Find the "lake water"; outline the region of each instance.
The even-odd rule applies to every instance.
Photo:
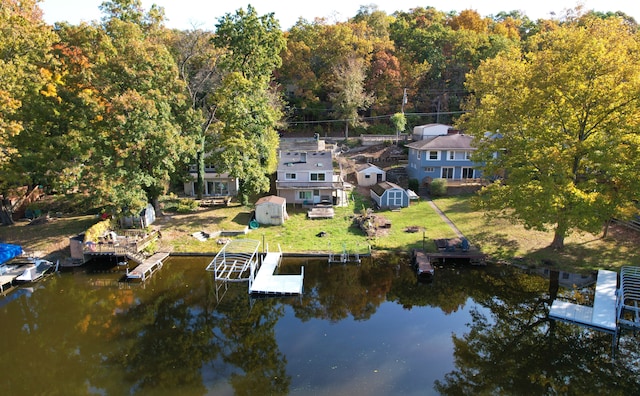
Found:
[[[117,282],[123,272],[109,272],[109,266],[92,266],[53,275],[42,282],[0,298],[0,373],[2,394],[11,395],[288,395],[473,395],[638,394],[640,390],[640,338],[629,333],[622,334],[615,361],[611,359],[612,336],[546,318],[552,297],[570,292],[557,284],[563,276],[550,278],[504,266],[473,267],[450,265],[437,269],[432,283],[418,283],[408,264],[398,257],[347,265],[328,265],[326,260],[284,260],[281,273],[299,273],[301,264],[305,266],[304,295],[300,297],[253,299],[248,296],[246,282],[217,289],[211,274],[204,270],[211,258],[172,258],[144,285]]]

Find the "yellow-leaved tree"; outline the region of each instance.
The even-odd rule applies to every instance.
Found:
[[[481,191],[478,201],[483,208],[504,214],[533,229],[554,231],[553,248],[563,249],[565,237],[575,230],[596,232],[612,217],[632,216],[640,195],[640,131],[640,39],[621,18],[614,17],[603,19],[585,16],[533,36],[527,43],[525,50],[513,50],[486,61],[475,71],[468,75],[467,86],[472,95],[464,107],[469,112],[461,118],[459,126],[474,136],[479,149],[475,158],[484,163],[483,169],[485,176],[500,176],[497,181]]]

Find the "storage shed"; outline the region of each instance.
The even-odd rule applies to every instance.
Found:
[[[364,164],[358,164],[355,166],[356,170],[356,174],[357,182],[359,186],[372,186],[376,184],[381,182],[386,181],[386,172],[382,169],[376,166],[369,163]]]
[[[272,195],[270,196],[262,197],[256,202],[255,217],[259,224],[270,225],[282,225],[288,217],[286,209],[286,199],[282,197]]]
[[[406,190],[393,183],[385,181],[377,184],[371,188],[370,195],[373,201],[381,208],[394,208],[409,207],[409,196]]]
[[[149,203],[145,208],[141,210],[138,216],[129,216],[120,218],[120,224],[121,228],[145,228],[151,225],[156,219],[156,214],[153,205]]]

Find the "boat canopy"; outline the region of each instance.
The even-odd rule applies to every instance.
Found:
[[[0,243],[0,264],[4,263],[22,254],[23,252],[22,247],[18,245]]]

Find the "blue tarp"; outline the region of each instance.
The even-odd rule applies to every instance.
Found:
[[[4,244],[0,243],[0,264],[8,261],[15,257],[16,257],[22,254],[22,250],[21,246],[10,244]]]

